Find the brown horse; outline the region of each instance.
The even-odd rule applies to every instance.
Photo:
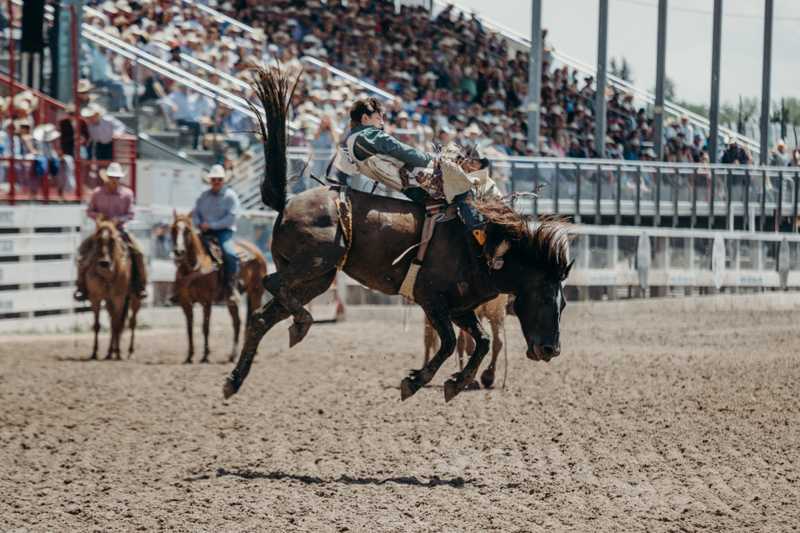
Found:
[[[186,318],[189,349],[185,363],[191,363],[194,352],[193,333],[193,303],[200,303],[203,310],[204,355],[200,362],[207,362],[210,352],[208,340],[212,305],[220,291],[221,286],[220,271],[216,269],[212,257],[208,254],[192,224],[191,216],[175,213],[171,230],[172,240],[174,244],[173,252],[176,264],[175,294]],[[238,239],[235,244],[241,261],[239,279],[244,288],[247,306],[246,323],[249,323],[252,313],[260,304],[264,289],[260,281],[267,273],[266,261],[255,245]],[[227,301],[227,306],[233,322],[234,339],[229,361],[233,361],[237,354],[241,323],[238,305]]]
[[[130,322],[131,335],[128,356],[134,353],[134,339],[137,316],[141,303],[136,292],[131,289],[132,264],[127,246],[113,222],[98,219],[95,232],[89,239],[89,251],[84,259],[89,265],[86,272],[86,286],[94,317],[94,340],[93,351],[90,359],[97,359],[98,335],[100,328],[99,316],[101,305],[104,301],[110,318],[111,330],[111,338],[106,359],[112,359],[114,354],[120,360],[120,340],[129,308],[131,313]]]
[[[302,192],[287,201],[286,119],[294,85],[276,68],[259,70],[254,88],[266,115],[266,122],[259,120],[265,153],[265,176],[261,185],[262,202],[279,213],[273,231],[272,252],[278,270],[263,281],[273,299],[257,312],[247,330],[241,357],[222,389],[226,398],[238,391],[249,372],[261,338],[272,326],[291,316],[290,346],[302,341],[314,320],[303,306],[330,286],[339,268],[363,285],[387,294],[397,294],[409,268],[413,253],[394,263],[406,250],[420,242],[425,213],[422,205],[398,199],[376,196],[345,188],[319,187]],[[568,225],[560,221],[546,221],[533,231],[527,220],[500,202],[477,204],[487,219],[485,244],[479,246],[458,218],[437,224],[413,290],[414,301],[423,308],[443,343],[426,367],[413,371],[400,383],[401,398],[406,399],[430,381],[456,346],[453,323],[468,331],[477,344],[464,369],[447,381],[443,389],[447,402],[472,382],[490,343],[474,312],[476,307],[502,293],[516,294],[515,307],[527,343],[529,359],[548,361],[560,353],[559,323],[564,305],[562,282],[569,273],[568,248]]]
[[[506,315],[506,308],[509,298],[507,294],[500,294],[495,298],[477,307],[475,311],[479,321],[488,319],[492,332],[492,342],[491,346],[492,356],[489,366],[482,372],[480,380],[485,388],[490,388],[494,385],[496,363],[498,355],[503,347],[503,341],[500,337],[500,331],[504,326]],[[428,364],[431,351],[436,349],[439,338],[430,322],[426,317],[424,328],[424,365]],[[472,353],[475,348],[475,342],[465,330],[461,329],[458,334],[456,349],[458,356],[459,370],[463,368],[462,356],[465,352]]]

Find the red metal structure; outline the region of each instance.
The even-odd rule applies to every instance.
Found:
[[[15,51],[15,41],[10,31],[8,47],[10,75],[0,73],[0,91],[9,96],[9,104],[5,112],[0,113],[0,120],[8,119],[6,131],[8,147],[4,156],[0,158],[0,203],[14,204],[19,201],[38,202],[74,202],[83,200],[100,182],[99,172],[112,162],[103,160],[87,160],[81,158],[81,147],[89,143],[80,133],[85,126],[80,116],[80,103],[78,99],[78,68],[73,68],[72,86],[74,106],[65,104],[21,83],[16,78]],[[53,180],[51,167],[46,160],[34,153],[16,153],[26,151],[24,147],[32,143],[29,138],[26,143],[15,129],[15,96],[27,91],[34,96],[36,104],[29,117],[33,118],[34,125],[53,124],[60,130],[65,121],[71,123],[74,139],[74,153],[64,154],[58,145],[59,179]],[[123,135],[113,139],[114,160],[127,169],[127,184],[136,192],[136,173],[137,139],[131,135]],[[74,6],[70,6],[71,21],[72,63],[78,65],[76,12]],[[13,15],[14,4],[8,0],[9,22],[13,28],[19,27]]]

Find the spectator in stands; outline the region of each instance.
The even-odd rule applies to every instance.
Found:
[[[787,151],[785,143],[783,139],[779,139],[774,150],[771,151],[770,160],[770,166],[782,167],[789,166],[791,161],[790,157]]]
[[[333,128],[332,119],[328,114],[321,118],[316,132],[310,142],[313,163],[311,171],[313,175],[319,178],[324,177],[327,167],[339,138],[339,133]]]
[[[86,121],[88,132],[88,140],[89,144],[88,151],[89,157],[96,160],[105,161],[113,160],[113,139],[118,136],[124,133],[125,127],[119,120],[109,114],[100,106],[92,103],[88,105],[81,110],[81,117]]]
[[[202,118],[209,119],[212,111],[211,104],[205,96],[195,93],[190,94],[186,86],[181,83],[175,83],[171,92],[165,102],[165,104],[168,108],[169,114],[178,126],[183,126],[189,128],[192,136],[192,146],[195,150],[198,148],[199,140],[202,130],[201,123]]]
[[[724,164],[729,164],[748,165],[752,163],[751,157],[748,151],[743,147],[733,138],[725,138],[725,149],[721,158],[720,162]]]
[[[795,148],[792,152],[792,158],[791,156],[790,166],[795,167],[800,167],[800,148]]]

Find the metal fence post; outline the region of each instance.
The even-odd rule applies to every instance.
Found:
[[[774,231],[779,233],[782,220],[782,210],[783,194],[784,184],[783,171],[779,175],[779,181],[780,185],[779,187],[777,204],[775,212],[775,227]]]
[[[732,173],[726,173],[726,228],[730,231],[734,229],[731,214],[732,216],[732,203],[733,183],[732,183],[734,176]]]
[[[622,184],[622,167],[621,165],[617,167],[616,175],[617,185],[616,189],[615,216],[615,225],[621,225],[621,206]]]
[[[742,226],[744,230],[750,230],[750,219],[749,215],[750,211],[750,198],[751,176],[749,168],[745,168],[745,177],[744,200],[744,218]]]
[[[596,183],[595,206],[595,224],[600,225],[601,223],[601,202],[602,180],[602,166],[598,165],[596,172],[595,170]]]
[[[656,227],[660,225],[661,221],[660,211],[661,189],[661,168],[659,165],[656,169],[656,173],[655,177],[656,179],[655,200],[653,224]]]
[[[559,214],[559,188],[560,178],[559,167],[558,163],[555,163],[554,168],[554,214],[557,215]]]
[[[759,231],[764,231],[765,224],[766,210],[766,187],[767,179],[766,172],[762,169],[762,180],[761,203],[760,218],[759,227]]]
[[[637,168],[636,183],[635,211],[635,220],[634,222],[636,226],[641,225],[641,193],[642,171],[642,167],[640,164]]]
[[[798,186],[800,183],[800,174],[796,172],[793,178],[794,188],[793,200],[792,223],[792,231],[797,233],[798,215],[798,201],[799,197],[798,192]]]
[[[709,172],[708,179],[710,180],[709,197],[709,206],[708,219],[707,224],[709,229],[713,229],[714,225],[714,203],[716,190],[715,169],[713,168],[709,168]]]

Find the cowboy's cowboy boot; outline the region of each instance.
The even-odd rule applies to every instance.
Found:
[[[88,291],[86,285],[86,272],[88,269],[88,265],[84,264],[87,262],[82,257],[78,257],[78,273],[76,283],[77,287],[72,297],[77,301],[80,302],[88,300]]]
[[[485,223],[482,216],[471,203],[473,183],[457,163],[444,159],[439,163],[442,171],[443,191],[446,198],[452,203],[456,204],[459,216],[470,234],[482,247],[486,240]]]
[[[470,191],[454,197],[454,203],[456,204],[459,216],[470,234],[482,247],[486,241],[485,226],[486,222],[483,216],[472,204],[469,200],[473,197]]]

